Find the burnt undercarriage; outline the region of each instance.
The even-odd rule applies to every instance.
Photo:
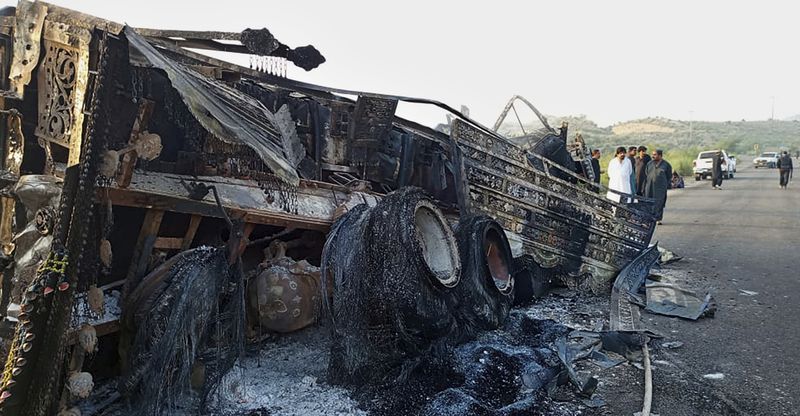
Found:
[[[41,2],[21,1],[16,9],[4,9],[0,34],[3,171],[0,235],[3,251],[2,302],[6,364],[0,394],[3,415],[45,415],[76,408],[100,385],[116,385],[111,396],[129,414],[169,414],[191,397],[203,409],[247,344],[275,334],[292,332],[326,318],[331,335],[329,381],[350,386],[372,385],[411,378],[422,362],[452,357],[453,349],[503,325],[513,304],[552,282],[595,293],[609,293],[614,276],[649,245],[655,223],[645,204],[623,205],[606,200],[567,151],[567,125],[556,131],[546,126],[529,151],[439,102],[341,90],[296,82],[283,77],[287,60],[307,70],[325,61],[314,47],[290,48],[266,30],[237,33],[164,31],[131,28]],[[447,134],[394,116],[399,101],[441,106],[456,114]],[[201,48],[257,56],[257,68],[241,68],[183,48]]]

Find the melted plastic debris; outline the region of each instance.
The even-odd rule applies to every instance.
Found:
[[[440,359],[433,358],[425,359],[410,376],[407,382],[378,387],[366,386],[354,394],[371,415],[503,415],[526,414],[571,415],[576,413],[578,402],[556,403],[548,395],[548,390],[554,389],[558,383],[561,366],[553,345],[556,340],[567,335],[571,330],[552,321],[531,319],[523,311],[513,311],[502,329],[483,333],[478,339],[454,348],[451,353]]]

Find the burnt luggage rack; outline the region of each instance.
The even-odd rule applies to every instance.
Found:
[[[529,153],[498,135],[492,135],[462,120],[456,119],[452,123],[451,136],[462,150],[471,207],[494,217],[504,228],[521,239],[524,254],[531,255],[541,266],[549,268],[561,266],[566,275],[578,279],[578,285],[583,284],[590,276],[589,289],[598,292],[607,292],[606,283],[611,281],[616,273],[648,246],[654,230],[654,218],[645,207],[653,200],[626,194],[640,203],[632,206],[613,202],[605,197],[606,187],[593,183],[541,156]],[[544,171],[533,168],[528,161],[528,157],[539,158],[545,167]],[[553,176],[549,173],[549,168],[554,168],[576,183]]]

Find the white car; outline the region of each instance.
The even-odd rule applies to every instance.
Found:
[[[763,167],[770,168],[777,168],[778,156],[779,156],[778,152],[764,152],[758,157],[753,160],[753,164],[755,168]]]
[[[707,178],[712,176],[712,164],[714,155],[720,150],[707,150],[699,153],[697,158],[693,162],[693,171],[696,181]],[[722,171],[723,175],[723,179],[731,179],[734,177],[735,167],[735,162],[732,162],[725,150],[721,150],[723,156]]]

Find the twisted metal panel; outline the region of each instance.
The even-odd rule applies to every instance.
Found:
[[[586,187],[551,176],[547,172],[534,169],[526,162],[529,154],[519,147],[498,137],[490,135],[460,120],[454,120],[451,135],[463,151],[471,204],[473,208],[491,215],[507,230],[520,236],[525,251],[546,267],[560,266],[570,276],[581,277],[579,284],[587,283],[587,274],[595,279],[588,279],[588,286],[594,291],[607,291],[605,284],[648,245],[654,229],[654,219],[649,213],[615,203]]]

